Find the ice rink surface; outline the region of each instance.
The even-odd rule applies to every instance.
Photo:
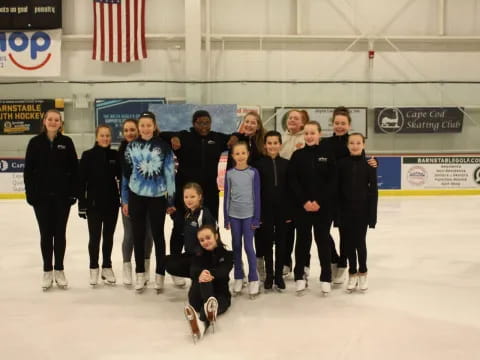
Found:
[[[121,256],[122,227],[120,221],[115,237],[113,260],[117,286],[98,285],[95,289],[89,286],[88,254],[87,249],[88,235],[86,222],[77,216],[77,206],[72,207],[68,228],[65,272],[70,284],[68,291],[54,287],[47,292],[41,290],[42,269],[38,230],[33,211],[23,200],[0,200],[0,359],[100,359],[104,360],[135,359],[329,359],[436,359],[480,359],[480,196],[445,197],[381,197],[379,203],[379,218],[377,228],[369,231],[367,238],[369,257],[369,290],[365,293],[346,294],[343,287],[334,288],[328,297],[321,296],[318,279],[320,269],[317,258],[313,255],[309,289],[303,297],[296,296],[292,279],[287,280],[287,289],[284,293],[264,292],[255,300],[250,300],[244,289],[244,295],[234,298],[228,312],[220,317],[214,335],[209,331],[199,343],[193,345],[183,313],[187,289],[175,289],[168,277],[164,294],[157,295],[151,285],[142,295],[122,285]],[[230,236],[223,231],[224,242],[230,243]],[[170,220],[165,231],[169,237],[171,224]],[[338,232],[335,228],[332,232],[337,240]]]

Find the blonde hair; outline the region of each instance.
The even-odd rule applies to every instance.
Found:
[[[43,122],[44,122],[48,115],[48,113],[50,113],[52,112],[56,114],[60,117],[61,125],[57,132],[59,133],[63,133],[64,127],[63,129],[64,122],[62,117],[62,113],[59,110],[55,109],[48,109],[45,113],[42,120],[42,127],[41,132],[45,132],[47,131],[45,126]]]
[[[251,111],[244,116],[243,120],[244,120],[248,117],[246,116],[253,116],[256,118],[257,124],[257,129],[254,135],[254,139],[255,145],[259,153],[263,154],[264,152],[264,140],[265,130],[260,116],[257,112]],[[247,150],[249,150],[248,147],[247,145]]]

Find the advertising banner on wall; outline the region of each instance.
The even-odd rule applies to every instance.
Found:
[[[24,159],[16,159],[0,158],[0,194],[24,193],[25,189],[23,177],[24,163]]]
[[[380,156],[376,157],[379,164],[377,171],[378,189],[401,189],[401,172],[402,164],[400,156]]]
[[[4,32],[0,31],[0,77],[48,77],[59,76],[61,72],[61,39],[62,29],[56,30],[30,31]]]
[[[56,109],[63,112],[64,106],[63,99],[48,99],[44,100],[0,100],[0,135],[19,135],[36,134],[40,133],[42,126],[42,120],[46,111],[50,109]]]
[[[400,108],[390,107],[375,108],[375,132],[387,134],[402,133],[454,133],[462,131],[464,113],[463,108],[451,107],[404,107]]]
[[[61,0],[0,0],[0,30],[19,30],[42,29],[53,29],[62,28],[62,15]]]
[[[332,107],[307,107],[309,108],[302,107],[301,109],[307,111],[311,121],[316,121],[320,123],[322,130],[322,137],[329,137],[333,135],[332,115],[334,108]],[[367,108],[359,107],[349,107],[352,120],[350,132],[358,132],[367,137]],[[275,108],[276,120],[276,130],[283,134],[286,130],[287,114],[289,110],[295,109],[296,108],[277,107]]]
[[[425,156],[421,157],[403,157],[402,164],[402,189],[480,189],[480,156]]]

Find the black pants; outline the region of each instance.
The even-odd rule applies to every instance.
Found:
[[[34,206],[34,210],[39,227],[40,233],[40,243],[43,260],[43,267],[44,271],[63,270],[64,266],[63,262],[66,248],[66,227],[69,215],[71,205],[68,199],[63,199],[54,197],[50,197],[47,201],[38,204]],[[55,263],[52,268],[53,254]]]
[[[285,244],[284,261],[284,265],[289,267],[291,270],[292,266],[292,254],[294,249],[296,225],[295,220],[291,222],[286,224],[285,237]],[[308,255],[305,266],[310,267],[310,253]],[[310,237],[310,243],[312,240],[311,231],[309,235]],[[297,231],[297,238],[298,236],[298,229]]]
[[[205,283],[193,282],[188,294],[189,303],[200,315],[200,320],[206,321],[206,315],[204,311],[204,304],[209,297],[215,297],[218,302],[218,307],[217,316],[227,311],[230,306],[231,302],[231,298],[226,294],[215,294],[214,288],[212,282]]]
[[[192,255],[185,253],[178,255],[169,255],[165,257],[165,269],[170,275],[179,277],[190,278],[190,267],[191,263]]]
[[[170,239],[170,255],[180,255],[184,245],[184,240],[183,236],[185,207],[183,200],[183,186],[187,183],[176,180],[176,189],[177,189],[175,201],[175,206],[177,210],[172,217],[173,223],[173,227]],[[218,222],[219,200],[219,194],[216,182],[206,185],[200,184],[204,193],[203,196],[203,206],[207,208]]]
[[[102,252],[103,261],[101,266],[104,268],[111,268],[112,266],[111,257],[113,245],[113,239],[118,217],[118,207],[114,207],[110,209],[87,209],[87,217],[89,233],[89,242],[88,247],[90,259],[90,269],[95,269],[99,268],[98,259],[99,261],[100,242],[103,235]]]
[[[265,251],[267,250],[267,246],[265,238],[264,226],[262,223],[261,227],[256,229],[255,232],[254,236],[255,252],[257,258],[263,258],[265,255]]]
[[[359,264],[358,272],[365,273],[368,271],[367,266],[367,259],[366,236],[368,226],[366,220],[352,217],[341,221],[348,226],[341,227],[340,230],[345,244],[349,265],[349,273],[353,274],[357,273],[357,254],[358,256],[358,266]]]
[[[319,212],[311,213],[304,211],[297,217],[297,239],[295,249],[295,260],[296,262],[294,272],[295,280],[299,280],[303,279],[304,271],[304,266],[306,266],[307,259],[309,256],[312,242],[311,231],[313,225],[314,236],[317,246],[321,269],[320,281],[331,282],[331,253],[329,236],[330,220],[325,219]]]
[[[329,238],[331,245],[331,254],[332,264],[337,264],[338,267],[342,268],[346,268],[347,266],[347,256],[345,244],[343,240],[344,235],[342,235],[342,231],[340,228],[339,233],[339,246],[340,254],[337,253],[334,240],[332,236],[329,233]]]
[[[266,275],[270,277],[277,276],[282,276],[283,268],[283,260],[285,257],[285,238],[287,226],[283,217],[280,217],[274,213],[269,216],[264,217],[264,220],[261,227],[263,235],[264,246],[263,249],[263,253],[265,260]],[[274,270],[273,250],[273,246],[275,246],[275,268]]]
[[[136,273],[141,273],[145,272],[144,262],[145,256],[145,240],[146,218],[149,217],[153,239],[155,247],[156,261],[156,274],[164,275],[165,271],[165,244],[164,227],[166,212],[166,201],[165,197],[146,197],[137,195],[130,191],[129,198],[129,214],[132,220],[132,224],[134,237],[134,251],[136,266]]]

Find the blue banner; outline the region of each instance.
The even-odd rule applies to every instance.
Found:
[[[377,169],[378,187],[380,189],[401,189],[401,156],[383,157],[377,157],[379,165]]]

